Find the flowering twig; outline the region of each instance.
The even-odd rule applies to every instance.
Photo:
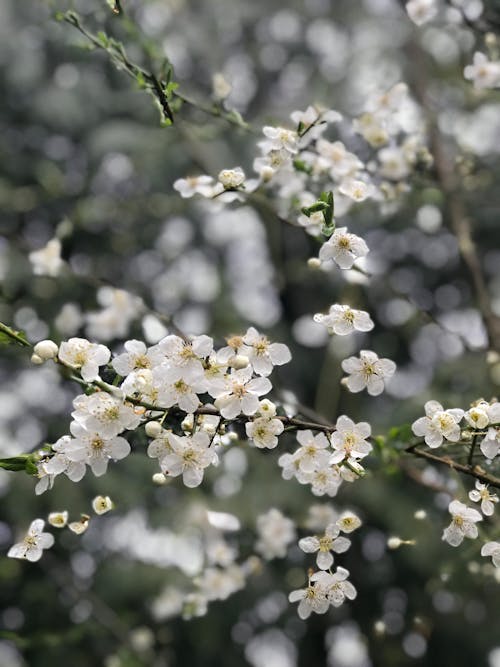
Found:
[[[447,466],[452,469],[473,477],[482,482],[500,489],[500,478],[494,476],[487,473],[481,468],[479,466],[467,465],[461,464],[446,456],[442,457],[432,453],[419,447],[420,443],[416,443],[411,445],[404,450],[406,453]]]

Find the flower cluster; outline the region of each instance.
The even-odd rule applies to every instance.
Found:
[[[445,410],[441,404],[436,401],[432,400],[425,403],[425,416],[418,419],[412,424],[412,431],[416,436],[423,437],[426,444],[432,448],[439,448],[445,441],[455,443],[466,437],[480,438],[480,450],[487,459],[495,459],[500,449],[500,403],[496,401],[488,402],[481,400],[477,402],[467,411],[457,408]],[[460,425],[464,419],[467,425],[462,430]]]
[[[298,611],[299,618],[306,619],[313,612],[320,614],[326,613],[331,606],[338,607],[347,599],[354,600],[357,594],[353,585],[348,581],[349,571],[339,566],[332,574],[331,568],[334,562],[333,553],[340,554],[345,552],[351,547],[351,542],[348,538],[341,536],[340,532],[350,533],[362,524],[359,518],[348,511],[342,515],[334,522],[327,524],[322,535],[302,538],[299,542],[300,549],[306,553],[317,553],[316,564],[320,570],[309,575],[308,587],[293,591],[289,595],[290,602],[299,602]]]
[[[312,493],[317,496],[327,495],[331,497],[335,496],[343,481],[353,482],[364,471],[359,461],[371,452],[372,447],[366,439],[371,435],[371,429],[368,423],[362,422],[356,424],[346,416],[339,416],[334,431],[329,438],[325,433],[313,434],[312,430],[302,430],[297,432],[297,440],[301,446],[295,452],[283,454],[277,463],[282,467],[283,478],[288,479],[296,478],[300,484],[310,484]]]

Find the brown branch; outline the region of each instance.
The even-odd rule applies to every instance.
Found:
[[[471,476],[484,483],[500,489],[500,478],[494,476],[487,473],[477,465],[464,465],[459,463],[448,457],[441,457],[426,450],[420,449],[418,444],[413,444],[406,448],[404,451],[417,457],[447,466],[452,469],[467,475]]]

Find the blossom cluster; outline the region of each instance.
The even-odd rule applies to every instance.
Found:
[[[360,518],[350,512],[345,512],[337,520],[326,525],[321,535],[305,537],[299,540],[299,548],[306,553],[316,553],[316,565],[320,570],[309,574],[307,588],[292,591],[289,595],[290,602],[299,602],[298,609],[299,618],[306,619],[313,612],[320,614],[326,613],[331,606],[338,607],[342,605],[346,599],[351,600],[355,599],[357,595],[356,589],[348,579],[349,571],[339,565],[333,573],[331,569],[334,562],[334,554],[346,553],[351,545],[351,540],[339,534],[343,532],[350,533],[361,525]]]
[[[330,435],[321,432],[315,435],[311,430],[304,430],[298,431],[296,436],[300,446],[292,453],[283,454],[278,461],[282,471],[283,478],[288,480],[294,478],[301,484],[310,484],[312,493],[317,496],[327,495],[331,497],[335,496],[343,481],[353,482],[364,470],[359,461],[371,453],[372,447],[368,440],[371,434],[371,426],[365,422],[355,423],[346,416],[340,416],[336,422],[335,429]]]
[[[482,453],[488,460],[493,460],[500,450],[500,403],[496,401],[488,402],[481,400],[472,405],[470,409],[466,411],[460,408],[444,409],[439,402],[432,400],[425,403],[425,416],[418,419],[412,424],[412,431],[416,436],[423,437],[426,444],[432,448],[439,448],[444,441],[455,443],[463,439],[469,439],[471,435],[475,438],[481,438],[479,445]],[[460,425],[463,421],[467,422],[462,429]]]

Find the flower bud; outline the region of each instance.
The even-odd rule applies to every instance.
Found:
[[[236,370],[239,370],[245,368],[249,365],[249,358],[244,355],[235,355],[228,360],[228,365]]]
[[[145,428],[145,432],[147,436],[153,438],[157,438],[162,432],[162,428],[158,421],[151,421],[146,423]]]
[[[316,257],[312,257],[308,259],[307,264],[310,269],[318,270],[321,266],[321,260]]]
[[[398,537],[392,536],[394,537],[390,537],[387,541],[387,545],[389,549],[394,550],[399,548],[403,543],[403,541]]]
[[[166,476],[162,473],[156,473],[152,475],[152,480],[154,484],[161,486],[166,484],[167,480]]]
[[[37,355],[44,361],[56,358],[59,350],[57,345],[54,341],[50,340],[43,340],[34,345],[34,354]]]
[[[40,357],[40,356],[36,354],[32,354],[31,359],[31,361],[33,364],[40,365],[44,363],[44,359]]]
[[[194,426],[194,422],[193,415],[186,415],[186,416],[181,423],[181,428],[185,431],[192,431]]]

